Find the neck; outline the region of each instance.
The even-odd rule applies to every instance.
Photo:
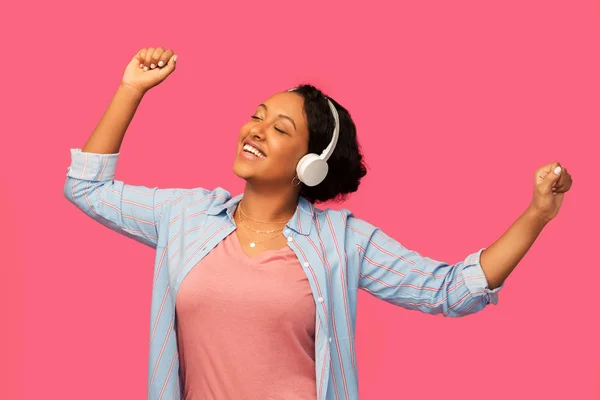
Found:
[[[286,221],[292,218],[297,208],[299,192],[293,186],[288,190],[278,190],[259,188],[247,182],[244,191],[242,202],[243,212],[253,219],[264,221]]]

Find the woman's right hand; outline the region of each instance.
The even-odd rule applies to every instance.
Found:
[[[166,79],[175,69],[176,57],[170,49],[166,51],[161,47],[155,48],[141,49],[128,64],[122,79],[121,85],[129,87],[138,90],[143,94]]]

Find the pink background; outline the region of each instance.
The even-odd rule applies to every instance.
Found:
[[[459,320],[407,311],[359,292],[357,341],[361,399],[600,399],[598,216],[598,140],[600,95],[600,5],[598,1],[445,0],[386,2],[242,2],[238,3],[141,1],[64,2],[3,0],[0,4],[1,64],[1,109],[0,205],[3,214],[0,304],[2,320],[0,399],[142,399],[145,395],[153,250],[121,236],[92,221],[63,198],[62,189],[72,147],[81,148],[103,114],[131,57],[142,47],[163,46],[179,54],[178,70],[144,99],[124,141],[117,178],[131,184],[162,187],[223,186],[236,195],[244,187],[231,171],[238,131],[258,103],[274,93],[306,81],[315,84],[348,108],[354,117],[370,170],[359,191],[344,205],[411,248],[435,259],[454,262],[496,240],[529,204],[536,168],[557,160],[573,175],[574,183],[557,218],[549,224],[506,283],[497,306]]]

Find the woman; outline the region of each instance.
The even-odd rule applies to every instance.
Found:
[[[116,161],[124,134],[143,96],[175,70],[176,56],[160,47],[140,50],[127,66],[120,86],[109,107],[83,149],[73,149],[64,190],[65,196],[92,218],[118,232],[156,248],[151,314],[148,399],[357,399],[358,381],[354,342],[357,292],[360,288],[385,301],[409,309],[456,318],[478,312],[490,303],[495,304],[504,282],[547,223],[555,217],[572,182],[570,175],[555,162],[536,170],[534,197],[529,207],[498,241],[488,248],[478,250],[454,265],[433,260],[407,249],[374,226],[353,216],[349,210],[318,210],[313,203],[341,198],[357,189],[365,171],[356,137],[355,126],[346,109],[308,84],[274,95],[259,106],[240,132],[233,170],[247,182],[243,194],[232,198],[225,189],[161,189],[127,185],[114,179]],[[328,172],[316,156],[306,165],[306,153],[321,154],[327,146]]]

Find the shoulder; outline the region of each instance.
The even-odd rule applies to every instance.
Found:
[[[192,205],[207,210],[221,207],[222,209],[225,205],[232,197],[228,191],[221,187],[210,189],[198,187],[193,188],[179,189],[174,190],[171,197],[171,203],[173,207],[178,208]]]
[[[317,222],[317,226],[323,226],[324,224],[335,231],[343,232],[347,236],[355,236],[370,237],[378,228],[372,224],[360,218],[356,217],[354,213],[350,210],[345,208],[337,209],[328,208],[322,209],[315,208],[314,210],[315,218]]]

